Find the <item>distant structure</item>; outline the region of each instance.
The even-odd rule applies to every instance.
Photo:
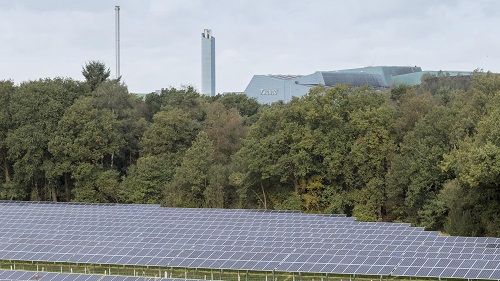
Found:
[[[212,35],[212,31],[209,29],[204,29],[204,32],[202,34],[202,83],[201,92],[203,95],[216,96],[215,83],[215,39]]]
[[[256,98],[259,103],[263,104],[267,104],[279,101],[289,102],[294,97],[300,97],[308,93],[311,88],[320,84],[328,87],[332,87],[338,84],[349,84],[356,87],[368,85],[376,90],[381,90],[388,89],[394,85],[404,84],[411,85],[415,85],[420,84],[422,76],[425,74],[437,75],[439,71],[422,71],[421,67],[413,66],[371,66],[369,67],[331,71],[317,71],[308,75],[254,75],[244,92],[251,98]],[[464,75],[470,75],[470,72],[452,72],[442,71],[441,73],[447,74],[451,76]]]
[[[118,79],[120,76],[120,6],[115,6],[115,27],[116,47],[116,77],[114,78]]]

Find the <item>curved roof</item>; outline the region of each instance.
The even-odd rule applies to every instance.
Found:
[[[367,85],[373,87],[385,87],[386,83],[383,75],[375,73],[353,72],[320,72],[323,77],[325,87],[326,86],[334,86],[337,84],[349,84],[356,87],[359,87]]]

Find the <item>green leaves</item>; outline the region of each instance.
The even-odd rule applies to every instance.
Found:
[[[84,67],[82,67],[82,74],[86,80],[87,84],[88,84],[91,91],[94,91],[100,84],[108,79],[110,75],[110,71],[108,67],[107,70],[104,63],[99,61],[93,61],[93,60],[86,63]]]
[[[256,194],[263,179],[269,184],[279,181],[282,188],[276,188],[276,192],[288,189],[290,198],[298,198],[302,202],[300,208],[307,211],[321,212],[332,207],[326,198],[337,196],[331,192],[330,184],[352,192],[366,187],[369,183],[380,182],[374,189],[378,189],[377,196],[367,196],[375,205],[372,218],[380,219],[382,206],[384,202],[384,186],[383,182],[389,156],[394,151],[395,147],[388,128],[393,119],[390,108],[386,106],[384,96],[364,88],[360,89],[339,86],[327,89],[320,87],[312,90],[310,94],[284,105],[277,104],[262,113],[259,120],[253,125],[238,156],[247,171],[245,182],[251,185],[251,190]],[[367,205],[367,200],[358,200],[359,196],[352,196],[350,204],[340,203],[343,212],[350,212],[352,204]],[[278,206],[290,206],[290,200],[281,201],[281,197],[270,194],[278,202],[270,202]],[[274,192],[275,187],[267,186],[267,189]]]
[[[145,132],[141,142],[141,155],[145,156],[154,155],[160,155],[172,153],[184,152],[190,145],[201,125],[195,120],[193,120],[189,114],[177,108],[167,111],[161,111],[154,115],[153,122]]]
[[[76,101],[65,113],[58,125],[57,133],[49,148],[52,153],[56,154],[63,154],[77,161],[83,161],[93,163],[101,163],[104,157],[117,152],[119,148],[123,143],[116,129],[117,121],[117,117],[108,109],[99,109],[94,106],[94,102],[92,98],[88,97]]]
[[[8,157],[12,164],[14,173],[13,181],[26,190],[23,196],[35,196],[40,200],[50,200],[58,196],[48,193],[44,190],[46,173],[52,173],[45,168],[52,166],[47,163],[52,161],[52,156],[48,150],[48,144],[57,132],[57,124],[65,111],[82,92],[74,92],[82,89],[79,83],[69,79],[56,78],[25,82],[20,85],[13,94],[9,108],[12,128],[8,131],[6,141],[8,148]],[[51,193],[57,192],[52,189]]]
[[[14,85],[12,81],[1,80],[0,83],[0,169],[3,173],[2,177],[0,177],[0,198],[13,199],[20,195],[13,189],[12,176],[12,168],[8,156],[8,152],[7,137],[9,133],[14,127],[12,120],[12,115],[10,110],[12,97],[15,91]]]
[[[190,148],[186,152],[179,167],[177,167],[173,179],[166,185],[165,194],[165,199],[164,203],[166,206],[183,207],[202,207],[204,204],[204,193],[209,186],[210,178],[209,172],[213,164],[213,158],[214,152],[213,145],[206,132],[201,131],[198,135]]]
[[[159,204],[163,202],[164,185],[172,179],[179,161],[175,155],[163,156],[146,156],[138,158],[136,164],[131,166],[127,171],[127,175],[123,180],[120,192],[120,197],[123,202],[130,203],[136,203]]]
[[[477,72],[472,77],[426,76],[421,86],[396,88],[387,93],[344,85],[312,88],[309,94],[285,104],[281,102],[267,106],[259,106],[254,100],[239,94],[201,98],[193,87],[162,89],[161,93],[150,93],[144,102],[129,93],[126,86],[117,80],[108,80],[109,72],[100,62],[92,62],[83,67],[86,83],[60,78],[24,82],[17,87],[10,81],[0,81],[0,157],[3,174],[0,193],[2,199],[151,203],[185,207],[298,209],[306,212],[343,213],[368,221],[402,221],[459,235],[500,235],[500,80],[498,75]]]

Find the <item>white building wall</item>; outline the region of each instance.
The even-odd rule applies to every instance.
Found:
[[[291,79],[280,79],[265,75],[254,75],[244,92],[251,98],[256,98],[259,103],[264,104],[268,104],[279,101],[289,102],[294,96],[299,97],[309,92],[311,87],[299,84],[297,78]]]

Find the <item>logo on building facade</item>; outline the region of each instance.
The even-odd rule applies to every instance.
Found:
[[[278,95],[278,89],[261,89],[261,95]]]

